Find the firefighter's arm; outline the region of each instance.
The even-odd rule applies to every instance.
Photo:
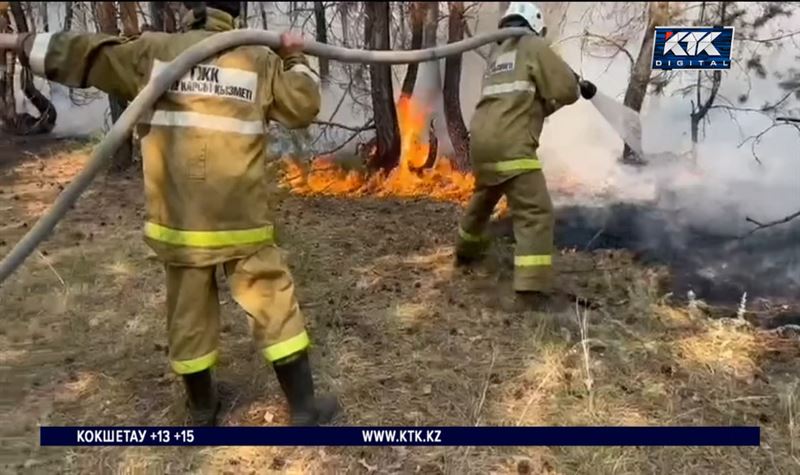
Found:
[[[535,39],[530,51],[531,57],[531,74],[536,86],[539,95],[543,101],[548,113],[552,113],[564,106],[575,103],[580,96],[580,92],[578,82],[573,71],[543,40]]]
[[[317,116],[321,106],[321,96],[318,76],[309,66],[306,58],[300,51],[302,44],[302,38],[286,32],[282,37],[283,48],[278,51],[280,58],[269,54],[267,67],[271,78],[267,82],[268,90],[266,96],[266,115],[269,120],[273,120],[291,129],[308,127]]]
[[[269,120],[273,120],[290,129],[303,128],[308,127],[317,116],[321,106],[321,96],[318,77],[311,69],[303,55],[298,53],[284,57],[282,61],[273,55],[271,67],[272,73],[270,84],[271,99],[267,107],[266,115]]]
[[[82,34],[71,32],[60,32],[51,34],[29,34],[20,36],[17,50],[21,63],[29,67],[34,74],[70,87],[79,88],[95,87],[107,93],[126,100],[132,100],[147,81],[146,63],[152,49],[148,41],[142,38],[133,39],[104,34]]]

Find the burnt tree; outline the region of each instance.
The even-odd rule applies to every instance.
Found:
[[[169,2],[149,2],[151,22],[153,30],[158,31],[171,32],[175,32],[177,28],[176,27],[175,14]]]
[[[14,78],[16,61],[16,57],[9,51],[3,51],[3,56],[2,58],[4,69],[2,76],[0,76],[0,105],[2,108],[2,120],[4,125],[13,123],[16,116],[16,102],[14,86]],[[11,22],[8,13],[8,3],[5,2],[0,5],[0,33],[11,33]]]
[[[314,1],[314,11],[316,35],[316,41],[324,44],[328,43],[327,26],[324,2],[319,1]],[[329,76],[329,60],[326,58],[318,57],[319,65],[319,72],[322,83],[327,83]]]
[[[373,170],[380,169],[387,171],[398,165],[401,151],[400,133],[397,118],[393,91],[391,66],[383,64],[370,64],[369,68],[372,105],[376,130],[377,147],[374,154],[368,161],[367,166]],[[389,34],[390,28],[390,2],[368,2],[364,4],[366,14],[364,36],[369,50],[390,50]]]
[[[240,3],[240,14],[239,21],[242,28],[248,28],[248,2],[244,1]]]
[[[73,3],[75,2],[69,1],[63,2],[64,6],[65,12],[64,22],[62,30],[67,31],[71,30],[72,26],[73,18]]]
[[[456,167],[461,170],[469,169],[469,134],[464,122],[461,109],[460,92],[460,86],[462,66],[462,55],[446,57],[445,66],[445,73],[443,90],[444,110],[447,129],[454,150]],[[448,26],[448,43],[456,42],[463,39],[466,25],[463,2],[448,2],[449,11]]]
[[[136,2],[119,2],[119,13],[122,26],[122,33],[124,36],[131,37],[138,35],[140,31]]]
[[[50,32],[49,19],[49,14],[48,3],[47,1],[39,3],[40,10],[39,14],[42,20],[42,27],[44,32]],[[29,12],[31,11],[29,8]]]
[[[114,35],[120,35],[117,19],[118,12],[115,2],[97,2],[93,4],[95,17],[97,22],[99,31],[103,33]],[[110,171],[115,172],[122,172],[133,166],[133,146],[132,137],[126,140],[119,148],[113,157]],[[126,100],[110,95],[108,97],[112,123],[116,123],[124,111],[127,105]],[[132,26],[131,24],[132,18],[127,19],[128,26]],[[123,20],[123,25],[127,22]]]
[[[410,7],[411,29],[411,39],[410,50],[422,49],[424,24],[425,17],[429,4],[428,2],[411,2]],[[418,69],[418,63],[412,63],[408,65],[400,93],[404,96],[412,96],[417,77]]]
[[[260,15],[262,24],[262,29],[267,29],[268,25],[267,12],[264,4],[267,2],[258,2],[259,10]]]
[[[21,89],[26,97],[38,111],[40,117],[36,117],[24,112],[17,114],[13,91],[14,85],[14,67],[6,69],[11,71],[5,79],[4,109],[4,126],[7,131],[16,135],[24,135],[45,134],[51,132],[55,125],[57,114],[54,105],[34,86],[34,76],[29,68],[22,68],[20,76]],[[17,33],[29,33],[29,29],[26,16],[22,6],[21,2],[8,2],[16,29]],[[4,22],[8,22],[8,18],[4,11]],[[14,62],[13,55],[10,59],[13,66]]]

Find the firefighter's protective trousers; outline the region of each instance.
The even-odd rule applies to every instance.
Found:
[[[509,206],[513,225],[513,232],[516,243],[514,253],[514,277],[513,286],[515,291],[536,291],[547,292],[551,290],[553,278],[552,261],[554,220],[552,203],[548,192],[544,175],[540,170],[534,170],[516,176],[498,185],[476,187],[460,223],[456,252],[460,255],[468,257],[479,257],[486,249],[490,241],[486,234],[486,227],[497,203],[505,195]]]
[[[267,246],[249,257],[226,262],[222,265],[234,300],[249,316],[252,333],[258,347],[267,361],[273,362],[291,355],[309,346],[309,337],[304,328],[304,319],[297,301],[292,277],[284,258],[284,252],[276,246]],[[201,371],[214,365],[217,361],[220,326],[220,311],[215,266],[203,267],[188,267],[166,264],[167,290],[167,320],[171,369],[180,375]]]

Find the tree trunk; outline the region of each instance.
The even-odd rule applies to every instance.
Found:
[[[716,70],[712,72],[710,93],[704,101],[702,98],[702,86],[703,71],[698,71],[696,90],[696,105],[693,101],[690,117],[691,123],[691,138],[694,145],[699,141],[699,126],[715,102],[721,83],[721,71]],[[723,26],[726,22],[726,8],[730,2],[719,2],[718,24]],[[703,11],[705,11],[705,2],[703,2]],[[704,19],[701,13],[701,21]]]
[[[314,1],[314,12],[316,28],[316,41],[324,44],[328,42],[327,35],[327,24],[324,3],[320,1]],[[321,80],[323,83],[327,83],[329,78],[329,59],[320,57],[318,60],[319,62],[319,71]]]
[[[258,2],[260,15],[262,23],[262,29],[266,30],[268,28],[268,24],[267,15],[265,4],[266,2]]]
[[[16,103],[14,81],[16,58],[10,51],[3,51],[2,59],[4,68],[4,72],[0,79],[0,97],[2,101],[2,120],[5,127],[9,127],[13,123],[16,116]],[[8,3],[4,1],[4,4],[0,4],[0,33],[12,33],[10,17],[8,15]]]
[[[412,32],[410,50],[422,49],[424,21],[427,9],[429,4],[426,2],[411,2],[410,8],[411,26]],[[408,65],[402,86],[401,91],[402,96],[412,96],[417,77],[418,69],[418,63],[413,63]]]
[[[400,156],[400,137],[393,92],[391,66],[383,64],[370,64],[369,68],[371,81],[371,94],[377,142],[376,151],[367,164],[370,169],[381,169],[387,171],[398,165]],[[389,2],[376,2],[364,3],[366,16],[365,27],[365,37],[368,49],[377,50],[390,50],[389,31],[390,6]]]
[[[247,28],[248,26],[248,7],[247,9],[248,2],[244,1],[240,3],[240,19],[239,17],[241,27],[243,28]]]
[[[140,32],[138,17],[136,6],[137,6],[136,2],[118,2],[120,10],[120,18],[122,26],[122,34],[125,36],[134,36],[139,34]]]
[[[73,15],[73,3],[75,2],[69,1],[63,2],[65,10],[65,15],[64,20],[63,31],[68,31],[72,29]]]
[[[345,47],[349,47],[349,23],[350,2],[337,2],[337,6],[339,10],[339,14],[340,18],[342,33],[342,45]]]
[[[25,96],[39,112],[39,118],[26,113],[16,113],[15,102],[5,104],[8,109],[4,115],[9,119],[5,122],[5,126],[9,132],[19,135],[45,134],[51,132],[55,125],[57,114],[54,105],[34,86],[33,75],[29,68],[23,68],[21,75],[21,87]],[[9,2],[17,33],[28,33],[29,29],[25,13],[20,2]],[[12,99],[14,86],[13,75],[13,67],[12,72],[5,87],[12,89]]]
[[[100,32],[113,35],[119,35],[120,31],[118,25],[117,16],[118,14],[115,2],[102,1],[94,4],[96,18]],[[132,138],[130,138],[123,143],[115,154],[112,160],[110,171],[115,172],[122,172],[133,166],[133,153]],[[112,122],[115,124],[125,109],[127,103],[119,98],[109,95],[109,104]],[[130,17],[127,23],[131,23]]]
[[[49,15],[48,2],[44,1],[39,4],[40,8],[39,14],[40,14],[42,18],[43,32],[50,32],[49,21]]]
[[[152,27],[154,31],[176,32],[176,23],[174,13],[168,2],[149,2],[150,8],[150,14],[152,23]]]
[[[460,85],[462,65],[462,55],[446,57],[445,66],[445,74],[443,91],[444,101],[444,111],[448,133],[454,150],[455,158],[455,163],[458,169],[463,170],[469,169],[469,135],[463,119],[460,100]],[[448,42],[453,43],[463,39],[465,28],[464,7],[463,2],[448,2],[449,8],[448,33]]]
[[[647,20],[647,25],[642,40],[639,52],[635,62],[632,67],[630,79],[625,94],[623,104],[640,113],[647,92],[647,89],[650,83],[652,68],[651,66],[654,34],[656,23],[653,8],[653,4],[648,3],[646,7],[648,11],[646,16]],[[645,163],[643,157],[639,157],[627,144],[625,144],[621,161],[626,164],[633,165],[642,165]]]
[[[431,168],[435,165],[436,159],[438,155],[438,139],[436,133],[435,124],[435,120],[432,119],[429,123],[428,135],[429,139],[429,144],[428,155],[425,163],[422,168]]]

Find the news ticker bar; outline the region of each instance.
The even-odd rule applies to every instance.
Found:
[[[80,427],[40,427],[40,446],[758,446],[760,442],[760,427],[320,427]]]

